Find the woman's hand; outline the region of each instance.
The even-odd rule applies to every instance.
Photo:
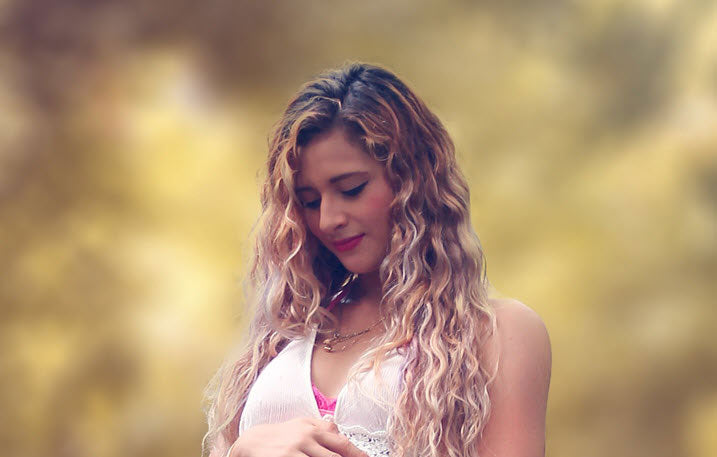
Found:
[[[369,457],[357,448],[346,437],[340,434],[335,424],[327,421],[306,417],[302,417],[282,423],[259,425],[246,430],[233,444],[227,457]]]

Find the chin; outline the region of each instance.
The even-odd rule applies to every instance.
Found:
[[[352,273],[361,275],[362,274],[372,273],[377,271],[381,265],[377,265],[371,264],[372,265],[363,264],[348,262],[341,262],[345,269]]]

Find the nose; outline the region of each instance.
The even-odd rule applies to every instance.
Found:
[[[319,228],[323,232],[329,234],[345,226],[347,222],[347,215],[341,203],[331,198],[325,198],[321,200]]]

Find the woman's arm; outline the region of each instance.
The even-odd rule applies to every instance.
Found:
[[[492,300],[495,309],[497,329],[484,349],[485,361],[492,367],[497,362],[498,366],[495,380],[490,387],[491,412],[479,448],[479,455],[489,457],[543,457],[545,453],[545,424],[547,401],[551,370],[551,348],[547,331],[540,317],[532,310],[516,300]]]

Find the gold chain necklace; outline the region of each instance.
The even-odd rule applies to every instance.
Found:
[[[346,334],[342,334],[338,331],[334,331],[332,336],[326,338],[319,343],[314,344],[320,346],[328,352],[341,352],[352,346],[364,335],[384,321],[383,317],[366,328],[358,331]],[[358,278],[358,274],[352,274],[342,285],[338,293],[333,296],[331,301],[341,305],[338,310],[340,319],[344,306],[353,301],[350,295],[353,287]]]
[[[381,318],[366,328],[352,333],[342,334],[337,331],[333,331],[333,336],[323,340],[320,344],[325,351],[329,352],[341,352],[352,346],[360,339],[359,337],[367,333],[385,320]],[[350,341],[339,348],[338,349],[337,345],[345,342]]]

